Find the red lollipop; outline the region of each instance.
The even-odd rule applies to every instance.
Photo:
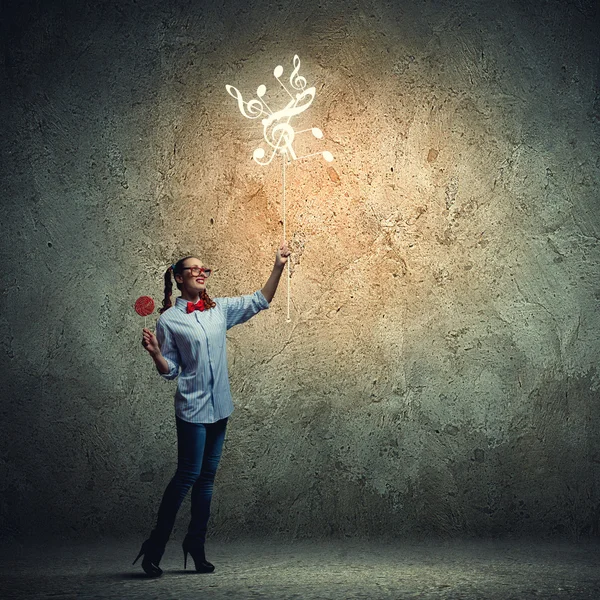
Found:
[[[155,304],[153,299],[148,296],[140,296],[136,301],[134,306],[136,313],[140,315],[145,317],[145,327],[146,325],[146,317],[153,313],[155,308]]]
[[[147,317],[154,311],[155,305],[154,301],[151,297],[147,296],[141,296],[136,300],[135,305],[135,311],[141,316]]]

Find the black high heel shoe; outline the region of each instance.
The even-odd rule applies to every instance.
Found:
[[[186,569],[188,552],[191,555],[194,561],[196,571],[202,573],[212,573],[215,569],[214,565],[206,560],[204,549],[204,544],[200,545],[194,544],[188,540],[185,539],[182,545],[184,556],[184,569]]]
[[[158,549],[149,538],[144,542],[138,555],[132,564],[134,565],[143,554],[144,557],[142,561],[142,568],[149,577],[160,577],[163,572],[159,567],[159,563],[162,557],[163,552]]]

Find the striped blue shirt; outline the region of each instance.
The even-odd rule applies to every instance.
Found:
[[[178,297],[172,307],[159,316],[156,327],[156,335],[163,355],[169,366],[169,373],[160,373],[165,379],[172,380],[179,375],[175,400],[175,414],[183,420],[196,423],[213,423],[230,415],[234,408],[230,390],[226,349],[226,330],[249,319],[261,310],[269,308],[269,303],[260,290],[252,294],[235,297],[214,298],[215,308],[187,313],[187,301]]]

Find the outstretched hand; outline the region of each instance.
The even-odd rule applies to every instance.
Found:
[[[290,256],[291,252],[286,243],[284,242],[277,251],[275,263],[275,267],[281,267],[285,266],[289,256]]]

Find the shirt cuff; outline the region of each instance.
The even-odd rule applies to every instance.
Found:
[[[255,295],[259,303],[259,307],[262,309],[268,309],[270,305],[261,290],[255,291]]]
[[[179,368],[175,365],[170,360],[165,358],[166,361],[170,369],[168,373],[163,373],[157,369],[158,372],[161,376],[162,377],[167,380],[171,380],[175,379],[178,375]]]

